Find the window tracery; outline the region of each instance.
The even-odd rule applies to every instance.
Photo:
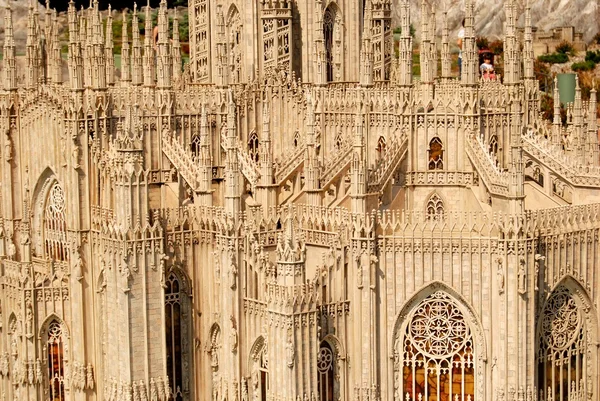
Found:
[[[498,139],[496,135],[492,135],[489,142],[489,153],[492,155],[497,155],[498,153]]]
[[[429,144],[429,148],[428,152],[429,156],[429,163],[428,167],[430,171],[431,170],[443,169],[443,153],[444,153],[442,141],[438,137],[434,137]]]
[[[572,391],[579,391],[579,385],[585,383],[584,379],[587,375],[587,368],[586,357],[588,345],[586,333],[585,320],[580,308],[570,291],[564,286],[560,286],[552,294],[548,300],[541,316],[539,342],[537,355],[538,369],[538,385],[540,389],[547,389],[541,393],[542,399],[551,398],[555,401],[565,401],[572,398]]]
[[[330,345],[327,341],[323,341],[320,346],[317,363],[318,377],[318,385],[320,396],[320,401],[333,401],[336,399],[335,394],[335,355]]]
[[[259,140],[257,134],[254,132],[252,132],[248,140],[248,149],[249,155],[251,159],[258,163],[260,154],[259,153]]]
[[[58,321],[54,321],[48,325],[46,349],[47,347],[48,385],[48,389],[51,401],[61,401],[65,400],[64,378],[64,347],[63,330],[61,325]]]
[[[438,194],[433,194],[429,199],[426,208],[426,215],[427,219],[432,220],[442,220],[444,215],[444,205],[442,200]]]
[[[386,152],[387,144],[385,138],[381,135],[378,140],[376,151],[377,151],[377,156],[378,160],[382,160],[384,157]]]
[[[190,144],[192,155],[195,157],[199,157],[201,153],[201,140],[199,135],[195,135],[192,137],[191,146]]]
[[[325,45],[326,73],[328,83],[329,82],[341,80],[341,58],[342,40],[341,27],[342,21],[341,16],[335,5],[329,5],[325,11],[323,17],[323,30]]]
[[[188,324],[189,312],[189,299],[187,293],[187,289],[186,280],[181,278],[171,271],[165,284],[165,325],[167,360],[167,371],[173,401],[186,401],[189,390],[187,377],[189,370],[189,351],[188,330],[190,325]]]
[[[66,234],[65,196],[64,192],[61,186],[55,183],[49,192],[46,202],[46,206],[44,212],[44,240],[46,256],[59,261],[67,260],[68,254],[68,250]]]
[[[469,326],[457,304],[445,292],[437,291],[421,302],[408,318],[408,323],[402,335],[396,339],[394,352],[395,386],[395,398],[410,401],[424,401],[453,400],[457,398],[461,400],[475,399],[475,357],[473,336]]]

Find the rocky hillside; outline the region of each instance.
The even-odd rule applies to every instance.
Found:
[[[572,25],[584,33],[584,39],[589,42],[600,30],[600,0],[529,0],[532,7],[532,24],[542,30],[549,30],[555,27]],[[499,38],[503,35],[504,13],[503,1],[491,0],[475,0],[476,22],[476,28],[479,36],[486,36],[490,38]],[[442,24],[442,14],[443,10],[448,10],[449,26],[453,34],[457,31],[464,16],[464,6],[465,0],[428,0],[430,4],[435,4],[438,15],[437,29],[440,35]],[[19,53],[24,52],[26,33],[28,0],[12,1],[13,13],[13,19],[17,49]],[[421,7],[421,0],[411,0],[412,20],[418,37],[419,33]],[[0,47],[3,42],[3,15],[7,0],[0,0]],[[397,6],[394,26],[398,26],[399,14],[399,9]],[[43,21],[44,7],[39,5],[40,16]],[[526,0],[518,0],[522,11]],[[66,23],[66,15],[61,14],[60,19]],[[118,6],[119,0],[112,0],[113,5]],[[519,25],[525,24],[522,16]]]
[[[575,26],[576,30],[584,32],[584,40],[589,41],[600,31],[600,0],[529,0],[532,11],[532,24],[540,30],[550,30],[555,27],[566,26]],[[476,31],[479,36],[486,36],[492,38],[500,38],[503,34],[503,25],[505,20],[504,9],[504,1],[490,0],[475,0]],[[448,13],[449,27],[454,33],[458,30],[464,16],[464,10],[465,0],[428,0],[428,4],[435,4],[438,15],[437,24],[439,35],[442,25],[442,14],[445,9]],[[414,26],[419,34],[419,24],[421,12],[421,0],[411,0],[411,15]],[[517,0],[520,4],[519,14],[521,15],[520,26],[524,25],[523,11],[526,0]],[[399,22],[399,9],[396,8],[395,20]]]

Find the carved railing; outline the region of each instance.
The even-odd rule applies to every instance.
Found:
[[[482,142],[474,135],[468,135],[466,138],[466,146],[467,154],[479,173],[490,193],[497,195],[506,196],[509,194],[509,174],[503,171],[499,168],[496,160],[490,155],[483,142]]]
[[[191,155],[177,140],[173,135],[164,135],[162,139],[162,144],[163,152],[172,164],[177,168],[178,172],[193,190],[197,190],[199,185],[200,179],[199,181],[200,175],[198,169]]]
[[[523,150],[530,156],[538,160],[548,168],[556,175],[564,179],[574,186],[593,187],[600,187],[600,167],[596,166],[584,166],[579,164],[575,164],[563,150],[541,135],[532,131],[522,135],[523,145]]]
[[[351,160],[352,143],[346,138],[344,138],[339,147],[330,158],[326,158],[323,165],[321,177],[321,185],[324,186],[328,185],[331,180],[339,173],[339,171],[349,165]]]
[[[299,167],[304,160],[305,146],[298,146],[289,157],[284,157],[282,163],[275,163],[275,179],[276,183],[282,183],[295,169]]]
[[[399,138],[394,137],[391,142],[390,146],[387,148],[383,158],[379,161],[373,170],[371,170],[368,176],[368,193],[376,193],[382,190],[387,181],[397,168],[408,148],[408,140],[405,134]]]

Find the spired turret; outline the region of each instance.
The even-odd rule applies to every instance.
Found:
[[[17,89],[16,56],[16,51],[14,39],[14,33],[13,26],[11,2],[8,0],[5,10],[5,33],[3,51],[3,69],[2,73],[3,79],[3,86],[5,90],[12,91]]]
[[[145,27],[144,44],[143,67],[143,83],[145,87],[153,87],[155,84],[156,71],[155,73],[155,51],[153,41],[153,33],[150,2],[148,1],[145,11]]]
[[[132,84],[136,86],[141,85],[144,81],[144,59],[142,55],[142,47],[140,39],[139,26],[139,22],[137,14],[137,3],[134,3],[133,13],[132,20],[132,50],[131,63],[132,77]]]
[[[172,67],[171,52],[171,48],[169,38],[169,26],[167,12],[167,5],[166,0],[162,0],[158,12],[158,37],[155,45],[157,49],[157,88],[162,89],[166,89],[171,87],[171,72]]]

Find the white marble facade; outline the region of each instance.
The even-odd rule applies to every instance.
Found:
[[[6,9],[0,99],[0,401],[210,401],[579,401],[599,399],[598,321],[600,266],[600,184],[595,91],[584,101],[579,87],[565,127],[556,102],[554,124],[545,124],[540,115],[540,93],[533,72],[533,49],[529,8],[508,0],[503,77],[492,80],[479,79],[473,1],[467,1],[462,76],[451,76],[451,50],[455,41],[436,9],[423,2],[423,21],[411,21],[421,31],[419,80],[412,77],[412,41],[408,0],[393,6],[391,0],[189,0],[191,62],[183,68],[178,33],[170,34],[167,17],[176,17],[163,0],[158,11],[158,42],[124,28],[120,69],[115,68],[111,18],[104,25],[96,1],[86,10],[69,9],[68,59],[63,62],[56,18],[49,10],[41,16],[31,7],[26,50],[14,48],[11,8]],[[402,33],[395,48],[391,21],[392,7],[400,7]],[[525,13],[524,42],[517,41],[516,20]],[[24,54],[26,68],[17,68],[17,54]]]

